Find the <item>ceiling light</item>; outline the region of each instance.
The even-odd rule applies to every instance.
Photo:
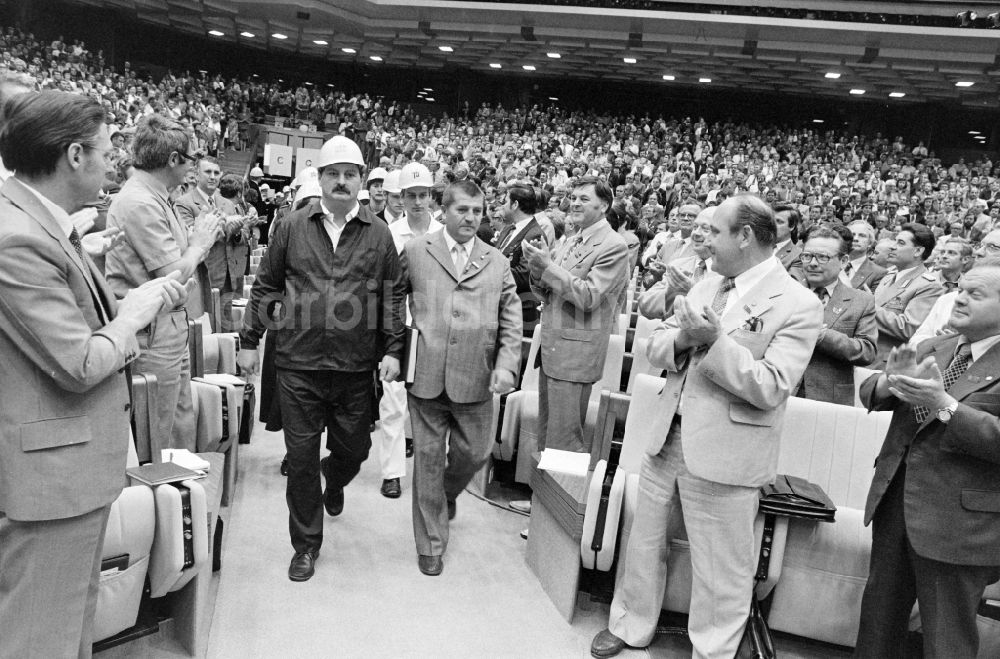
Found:
[[[254,38],[255,34],[245,31],[244,31],[240,33],[240,36],[247,38]]]
[[[864,95],[867,91],[863,89],[852,89],[848,92],[853,95]]]
[[[350,54],[356,54],[356,49],[348,47],[345,47],[341,49],[343,53]]]
[[[426,95],[427,92],[423,91],[419,91],[418,93],[417,91],[417,96],[422,96]]]
[[[971,130],[967,132],[970,135],[976,135],[976,136],[980,135],[980,132],[975,130]]]
[[[522,68],[526,71],[535,71],[536,67],[532,65],[523,65]]]
[[[960,87],[965,88],[973,86],[975,83],[972,81],[957,81],[955,84],[956,87]]]
[[[674,81],[676,76],[672,75],[666,74],[662,76],[662,79],[666,81]]]
[[[814,119],[813,118],[812,123],[819,124],[825,123],[823,119]]]
[[[431,97],[427,97],[424,99],[428,102],[435,102],[435,99]]]
[[[280,33],[274,33],[273,32],[272,37],[279,40],[283,40],[288,38],[287,35]]]
[[[827,72],[824,77],[828,79],[838,79],[841,77],[841,73],[835,72]]]
[[[630,57],[627,57],[623,58],[624,63],[629,64],[634,64],[637,62],[636,58]]]
[[[325,40],[313,40],[313,44],[320,46],[327,46],[328,42]]]
[[[220,31],[216,30],[211,30],[207,33],[210,35],[218,37],[224,36],[224,33]]]
[[[431,88],[421,88],[426,92],[432,92],[435,91]]]
[[[548,56],[547,57],[554,59],[559,59],[561,58],[561,54],[557,52],[549,52],[545,54]]]
[[[705,77],[701,77],[703,78],[699,78],[699,83],[711,83],[713,79]]]
[[[890,98],[902,98],[906,96],[906,94],[902,92],[890,92],[889,95]]]
[[[547,100],[553,101],[557,101],[559,100],[558,97],[551,96],[547,98],[549,99]]]
[[[449,46],[439,46],[438,49],[442,52],[444,52],[449,53],[454,51],[453,47]]]
[[[376,55],[372,55],[369,59],[375,62],[379,62],[383,61],[383,57]]]
[[[489,66],[493,69],[502,69],[502,64],[498,63],[490,63]]]

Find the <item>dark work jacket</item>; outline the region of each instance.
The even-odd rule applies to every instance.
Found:
[[[405,286],[397,253],[387,225],[362,206],[357,217],[346,224],[335,252],[324,226],[320,200],[316,198],[307,205],[283,218],[275,227],[271,241],[257,272],[240,337],[242,346],[256,348],[265,330],[275,330],[275,364],[278,368],[361,372],[373,369],[384,354],[400,359],[404,344],[404,312]],[[275,324],[267,318],[277,300],[282,303],[283,317]]]

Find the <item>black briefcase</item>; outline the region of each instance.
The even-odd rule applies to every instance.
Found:
[[[828,522],[835,522],[836,506],[820,486],[800,478],[787,475],[778,475],[773,483],[760,488],[759,510],[763,514],[770,514]]]

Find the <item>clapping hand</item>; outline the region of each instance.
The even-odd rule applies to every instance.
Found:
[[[671,290],[679,295],[686,295],[690,290],[694,284],[691,274],[684,271],[672,265],[666,266],[666,277]]]
[[[674,299],[673,311],[680,330],[682,347],[700,346],[704,345],[711,346],[717,340],[721,333],[721,323],[719,317],[709,306],[705,305],[700,311],[695,309],[693,305],[688,302],[685,296],[679,295]]]
[[[125,234],[120,228],[115,227],[111,227],[100,232],[92,233],[85,235],[81,238],[81,243],[85,251],[93,258],[103,256],[127,240]]]
[[[886,364],[885,374],[887,379],[888,391],[897,398],[913,406],[922,406],[930,410],[942,409],[955,400],[945,391],[942,374],[934,358],[928,355],[921,363],[916,362],[916,350],[908,345],[895,347],[891,352]]]
[[[533,241],[522,241],[522,255],[527,259],[530,272],[532,277],[539,278],[551,262],[549,251],[544,242],[541,238],[537,238]]]

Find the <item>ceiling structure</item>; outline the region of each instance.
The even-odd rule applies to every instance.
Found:
[[[117,9],[149,23],[243,45],[366,65],[442,69],[463,68],[506,75],[656,82],[666,85],[702,85],[746,91],[839,98],[858,97],[892,103],[959,102],[969,107],[1000,108],[1000,30],[924,27],[666,11],[633,10],[579,6],[438,0],[127,0],[74,0],[75,4]],[[976,0],[960,4],[944,2],[918,3],[774,0],[768,5],[852,11],[951,15],[977,5]],[[723,9],[737,0],[702,0]]]

